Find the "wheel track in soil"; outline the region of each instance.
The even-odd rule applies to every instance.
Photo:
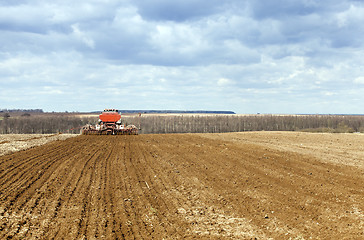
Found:
[[[307,238],[345,238],[359,239],[364,235],[363,210],[364,191],[359,184],[363,182],[362,171],[352,167],[333,165],[295,153],[274,150],[251,144],[242,144],[208,139],[191,134],[166,135],[112,136],[82,136],[52,143],[0,157],[0,238],[53,239],[163,239],[195,238],[222,239],[266,238],[285,239],[298,237]]]

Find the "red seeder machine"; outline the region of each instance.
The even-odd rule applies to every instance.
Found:
[[[99,116],[99,120],[98,124],[94,125],[90,125],[90,124],[87,125],[82,127],[81,133],[85,135],[137,135],[138,133],[138,128],[134,125],[129,125],[125,126],[121,121],[121,116],[116,109],[105,109]]]

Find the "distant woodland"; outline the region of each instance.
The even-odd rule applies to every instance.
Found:
[[[80,133],[80,127],[94,120],[89,118],[83,118],[68,116],[32,116],[24,115],[20,117],[6,117],[0,118],[0,134],[38,134],[61,133]]]
[[[154,115],[142,114],[142,116],[123,116],[125,124],[133,124],[141,128],[140,134],[157,133],[211,133],[232,132],[255,131],[297,131],[320,132],[336,132],[341,133],[364,132],[364,115],[262,115],[233,115],[174,115]],[[27,134],[36,133],[40,134],[49,133],[79,133],[82,126],[86,124],[96,124],[98,117],[77,117],[73,115],[32,115],[32,113],[25,112],[14,117],[11,112],[4,112],[0,114],[0,134],[21,133]]]
[[[150,116],[138,118],[136,117],[127,119],[138,127],[140,123],[142,133],[211,133],[232,132],[255,131],[297,131],[320,132],[338,132],[342,133],[359,132],[364,132],[364,116],[350,116],[328,115],[293,115],[289,116],[269,115],[224,115],[208,116],[199,115],[195,116]]]

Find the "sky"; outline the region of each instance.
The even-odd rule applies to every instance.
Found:
[[[46,111],[97,111],[106,108],[156,110],[226,110],[238,113],[317,114],[364,114],[364,1],[358,0],[205,0],[52,0],[0,0],[0,109],[42,109]]]

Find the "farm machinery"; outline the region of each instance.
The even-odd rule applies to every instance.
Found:
[[[121,120],[121,116],[116,109],[105,109],[99,116],[98,124],[94,125],[88,124],[82,127],[81,132],[82,134],[87,135],[137,135],[138,133],[138,128],[134,125],[126,125],[122,124]]]

